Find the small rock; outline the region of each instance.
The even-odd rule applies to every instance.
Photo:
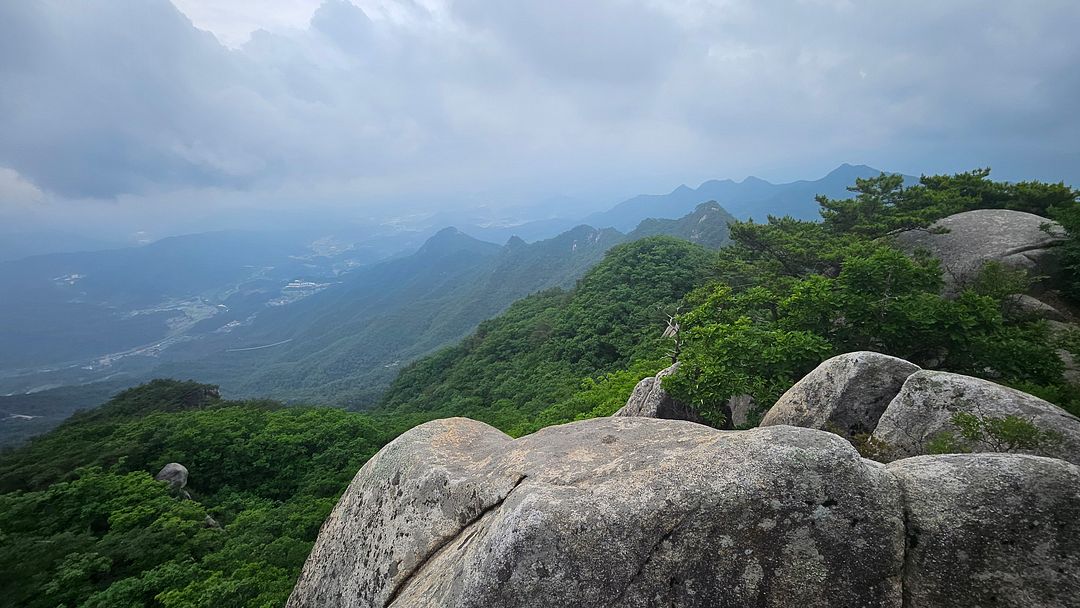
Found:
[[[675,373],[679,367],[677,363],[659,372],[655,377],[649,377],[642,380],[636,385],[626,404],[612,415],[616,417],[640,417],[690,421],[700,423],[705,422],[694,408],[675,399],[661,386],[662,379]]]
[[[173,490],[181,490],[186,487],[188,480],[188,469],[181,464],[173,462],[167,464],[155,475],[155,479],[159,481],[164,481],[168,483]]]
[[[734,396],[728,399],[724,406],[724,410],[726,422],[723,428],[743,428],[751,424],[752,417],[755,413],[755,408],[756,404],[754,398],[750,395],[745,394]]]
[[[1034,297],[1024,294],[1017,294],[1008,298],[1004,303],[1011,311],[1027,317],[1032,317],[1054,321],[1063,322],[1068,320],[1066,315],[1052,306]]]

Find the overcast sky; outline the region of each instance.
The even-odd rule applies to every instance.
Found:
[[[359,217],[391,210],[473,204],[513,205],[565,194],[601,207],[638,192],[660,192],[707,179],[755,175],[775,181],[819,177],[843,161],[914,174],[992,166],[1002,179],[1039,178],[1080,184],[1080,35],[1080,1],[941,0],[892,2],[832,0],[588,0],[396,0],[21,0],[0,3],[0,219],[12,225],[90,218],[104,224],[123,217],[125,226],[186,229],[223,214],[342,209]]]

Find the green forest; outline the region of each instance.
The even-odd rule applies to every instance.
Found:
[[[670,236],[652,236],[617,245],[571,289],[548,289],[523,298],[460,342],[404,367],[375,409],[359,413],[326,407],[289,407],[267,400],[221,400],[214,386],[163,379],[121,392],[99,408],[79,413],[57,428],[0,457],[0,604],[32,607],[258,607],[283,605],[322,523],[354,474],[378,449],[409,428],[435,418],[467,415],[518,437],[549,425],[611,414],[623,404],[637,381],[670,365],[676,353],[682,367],[664,385],[678,397],[694,404],[714,426],[727,424],[721,406],[730,396],[749,394],[762,409],[826,357],[853,350],[873,350],[901,357],[926,367],[983,377],[1033,393],[1080,415],[1080,388],[1064,382],[1060,348],[1080,356],[1080,333],[1060,330],[1012,305],[1013,297],[1044,279],[988,264],[952,298],[941,295],[945,279],[939,260],[917,252],[911,256],[896,247],[894,236],[908,230],[930,230],[934,220],[972,209],[1014,209],[1059,221],[1066,231],[1058,289],[1075,305],[1080,304],[1080,193],[1062,184],[993,182],[987,169],[946,176],[924,176],[912,187],[893,174],[857,181],[847,199],[819,198],[821,222],[770,217],[765,223],[732,222],[729,246],[716,250]],[[152,476],[169,461],[182,463],[191,471],[187,497]],[[680,324],[677,339],[661,337],[672,318]]]

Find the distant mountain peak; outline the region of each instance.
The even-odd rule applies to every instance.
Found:
[[[496,244],[474,238],[453,227],[447,227],[440,230],[430,237],[418,251],[417,255],[447,254],[465,251],[488,254],[494,253],[501,248]]]
[[[843,177],[854,175],[862,175],[868,173],[882,173],[878,169],[862,164],[854,165],[847,163],[843,163],[827,174],[826,178]]]

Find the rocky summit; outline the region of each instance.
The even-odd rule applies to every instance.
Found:
[[[824,431],[782,425],[743,431],[722,431],[684,421],[619,416],[547,428],[516,441],[485,424],[456,417],[418,426],[389,444],[361,469],[324,526],[289,601],[289,607],[486,607],[857,607],[1075,606],[1080,584],[1080,468],[1060,460],[1023,455],[981,454],[918,457],[886,465],[863,459],[845,439]]]

